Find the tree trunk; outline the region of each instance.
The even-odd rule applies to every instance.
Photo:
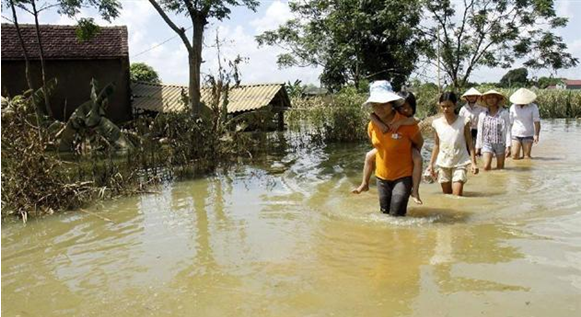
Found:
[[[43,86],[42,90],[43,90],[44,97],[47,114],[52,118],[54,118],[50,104],[49,98],[47,90],[45,69],[44,54],[41,38],[40,29],[38,19],[38,15],[39,13],[36,8],[36,0],[32,0],[31,2],[33,10],[35,21],[35,26],[38,44],[39,46],[39,54],[41,65],[42,82]]]
[[[17,31],[17,33],[21,47],[22,47],[25,61],[25,75],[27,83],[29,89],[34,89],[34,88],[30,75],[30,64],[29,57],[21,32],[18,22],[17,16],[13,0],[10,0],[10,6],[12,11],[13,17],[13,22]]]
[[[192,50],[189,54],[190,78],[189,82],[190,104],[193,116],[198,116],[201,111],[201,94],[200,90],[201,86],[201,68],[202,58],[203,36],[204,29],[207,22],[205,17],[200,14],[192,17],[193,27],[193,37]]]

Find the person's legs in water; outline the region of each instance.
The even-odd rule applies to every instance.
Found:
[[[381,213],[388,214],[390,210],[390,208],[392,197],[392,182],[384,180],[377,178],[377,187],[379,199],[380,209]]]
[[[407,207],[412,188],[412,177],[408,176],[392,181],[393,184],[389,209],[389,214],[392,216],[405,216],[407,212]]]
[[[413,200],[416,204],[422,205],[423,203],[420,197],[419,192],[419,188],[421,181],[423,166],[423,160],[420,153],[416,148],[412,148],[412,157],[413,165],[412,182],[413,184],[412,189],[411,196]]]
[[[493,157],[493,153],[489,152],[483,152],[482,155],[483,157],[484,167],[483,167],[485,171],[487,171],[491,170],[492,159]]]
[[[452,194],[456,196],[462,196],[463,194],[463,185],[465,185],[461,182],[453,182],[452,185]]]
[[[359,194],[364,191],[369,191],[369,182],[374,169],[377,150],[373,149],[368,151],[366,155],[365,160],[363,172],[362,182],[359,187],[352,190],[352,193]]]
[[[497,163],[496,165],[496,169],[504,169],[505,157],[505,146],[504,144],[503,144],[498,145],[496,144],[494,145],[495,149],[494,148]]]
[[[521,152],[521,144],[520,140],[516,139],[517,140],[513,139],[512,141],[511,148],[511,156],[513,160],[518,160],[522,159]]]
[[[522,140],[522,145],[525,159],[531,159],[531,153],[533,144],[533,140],[528,138]]]
[[[453,193],[452,186],[452,169],[450,168],[438,168],[438,182],[440,183],[442,190],[444,194],[451,194]]]
[[[466,183],[467,179],[467,173],[466,168],[464,168],[458,167],[460,168],[455,168],[453,172],[452,183],[452,194],[458,196],[463,196],[463,185]]]

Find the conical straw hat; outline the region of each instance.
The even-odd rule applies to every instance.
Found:
[[[466,101],[466,98],[464,97],[471,96],[475,96],[479,97],[483,94],[478,91],[478,90],[473,87],[472,87],[461,96],[461,99],[465,101]]]
[[[490,95],[497,95],[500,99],[499,104],[503,104],[506,100],[506,98],[502,93],[492,89],[482,94],[481,98],[480,96],[481,104],[482,104],[486,105],[485,98]]]
[[[524,88],[520,88],[514,93],[510,96],[510,102],[514,104],[521,105],[526,105],[531,103],[535,101],[537,97],[535,93],[528,89]]]

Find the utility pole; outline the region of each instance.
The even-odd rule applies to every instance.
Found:
[[[440,66],[440,33],[439,31],[440,29],[438,25],[437,32],[437,68],[438,86],[438,92],[441,93],[441,85]]]

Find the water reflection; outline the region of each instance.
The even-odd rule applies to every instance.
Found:
[[[581,295],[581,236],[579,232],[581,203],[577,198],[581,193],[581,150],[565,145],[581,138],[581,124],[558,122],[543,125],[543,141],[535,150],[539,158],[558,158],[514,162],[509,160],[507,169],[470,177],[465,197],[444,196],[437,184],[422,184],[423,206],[410,205],[409,217],[395,219],[379,213],[375,185],[367,194],[353,195],[348,192],[359,180],[367,144],[304,148],[295,152],[281,146],[250,164],[230,171],[220,171],[212,177],[169,185],[161,189],[161,194],[126,198],[106,203],[90,210],[113,220],[109,222],[85,213],[70,213],[22,224],[2,224],[2,312],[8,315],[121,315],[125,316],[160,315],[193,315],[208,316],[241,315],[299,316],[308,315],[411,315],[424,316],[457,315],[501,315],[509,311],[519,315],[570,316],[581,310],[578,299]]]

